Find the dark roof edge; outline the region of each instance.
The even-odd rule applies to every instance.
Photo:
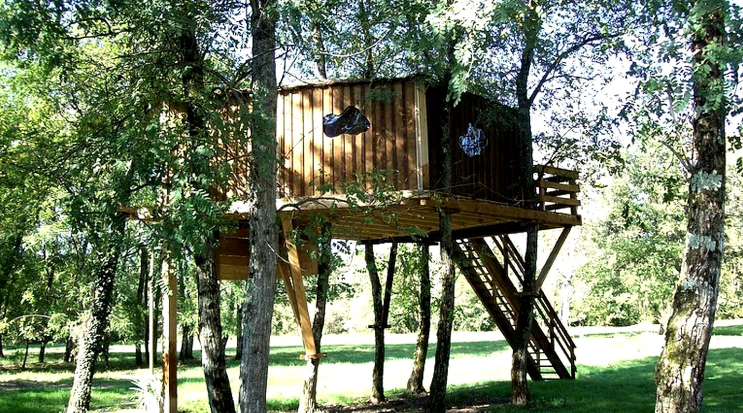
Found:
[[[379,78],[367,79],[359,78],[318,80],[310,82],[295,83],[277,88],[279,93],[312,88],[318,88],[339,85],[374,84],[386,84],[404,81],[425,81],[426,77],[420,74],[397,78]]]

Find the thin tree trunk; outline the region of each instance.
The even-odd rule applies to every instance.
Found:
[[[182,337],[181,348],[179,352],[179,360],[188,360],[194,358],[192,350],[193,344],[193,338],[194,340],[192,329],[190,325],[184,324],[182,326]]]
[[[64,357],[64,362],[68,363],[73,361],[73,351],[75,346],[75,342],[74,338],[71,332],[67,337],[66,341]]]
[[[22,363],[22,370],[25,370],[26,368],[29,351],[29,340],[26,340],[25,343],[25,348],[24,357]]]
[[[714,322],[723,252],[724,230],[726,151],[725,121],[726,111],[724,96],[719,84],[724,84],[725,59],[721,57],[719,50],[725,50],[725,27],[726,1],[697,2],[691,11],[691,27],[695,28],[691,35],[694,101],[693,138],[693,159],[696,163],[691,167],[687,215],[687,236],[685,257],[680,281],[674,297],[672,314],[668,322],[665,345],[656,369],[657,393],[655,411],[659,413],[683,412],[694,413],[701,411],[703,398],[702,387],[710,339]]]
[[[364,52],[365,59],[364,60],[363,77],[366,79],[371,79],[374,74],[374,61],[372,51],[374,40],[371,33],[371,29],[370,18],[367,12],[364,0],[358,0],[358,9],[359,7],[358,17],[360,24],[363,38]]]
[[[5,357],[4,352],[3,340],[3,336],[4,335],[0,334],[0,357],[4,358]]]
[[[213,413],[224,413],[235,412],[235,406],[227,374],[224,348],[222,344],[222,330],[219,293],[219,283],[216,276],[216,268],[214,258],[213,243],[216,238],[216,235],[205,242],[204,251],[195,255],[197,277],[199,325],[199,333],[202,350],[202,363],[210,408]]]
[[[317,352],[321,353],[321,341],[323,333],[329,287],[329,278],[333,268],[332,259],[329,228],[323,228],[323,242],[320,248],[321,255],[318,264],[318,275],[316,289],[316,310],[314,316],[312,327],[313,336]],[[315,411],[316,407],[317,383],[321,358],[312,358],[307,361],[306,369],[307,371],[303,386],[298,413],[311,413]]]
[[[103,347],[102,351],[104,359],[104,366],[107,371],[110,367],[110,335],[106,332],[104,340]]]
[[[534,302],[536,283],[536,262],[538,229],[534,227],[527,230],[527,251],[525,257],[525,268],[519,307],[515,328],[511,375],[512,387],[512,405],[526,405],[531,398],[527,380],[528,350],[531,334],[531,327],[534,320]]]
[[[519,142],[520,152],[521,187],[523,191],[523,207],[532,209],[536,208],[536,196],[533,172],[533,143],[530,112],[532,104],[528,92],[528,81],[538,39],[538,34],[541,29],[541,21],[537,11],[538,4],[535,0],[530,0],[526,8],[524,23],[524,48],[522,52],[520,66],[516,81],[518,108]],[[527,377],[528,346],[530,340],[532,323],[534,318],[533,309],[536,284],[536,273],[538,229],[535,225],[526,231],[526,249],[524,259],[525,263],[519,309],[517,316],[514,338],[511,374],[512,387],[511,398],[514,405],[526,405],[530,399]]]
[[[206,237],[202,249],[196,252],[194,258],[197,270],[198,307],[199,319],[199,334],[202,347],[202,362],[210,408],[213,413],[226,413],[235,412],[235,406],[227,374],[224,350],[222,343],[222,330],[219,297],[219,285],[216,276],[214,245],[217,235],[212,233]],[[197,94],[205,88],[203,56],[200,49],[195,28],[197,22],[187,19],[179,37],[179,44],[184,66],[182,77],[183,94],[186,101],[186,114],[187,126],[194,157],[201,156],[196,151],[200,141],[206,133],[206,122],[200,106],[195,99]],[[209,161],[205,159],[196,159],[192,164],[192,173],[196,176],[208,174],[203,168]],[[205,191],[210,189],[198,180],[194,180],[194,186]]]
[[[428,245],[422,242],[418,244],[419,249],[420,265],[420,296],[419,300],[420,312],[420,321],[419,328],[413,360],[414,362],[410,377],[407,383],[407,390],[412,393],[418,394],[426,392],[423,386],[423,379],[425,366],[428,350],[428,343],[430,331],[431,311],[431,288],[429,262],[430,258]]]
[[[240,408],[242,413],[263,413],[267,410],[266,401],[269,348],[273,310],[275,297],[278,241],[277,214],[275,210],[277,154],[276,127],[277,93],[275,52],[276,48],[275,31],[276,24],[275,15],[267,10],[274,4],[274,0],[251,0],[251,30],[253,42],[253,57],[251,62],[253,101],[253,112],[251,128],[252,150],[250,156],[250,185],[248,197],[250,210],[250,278],[247,283],[246,298],[247,302],[243,320],[244,326],[244,344],[241,366]]]
[[[364,242],[365,258],[367,270],[370,278],[375,325],[373,326],[375,339],[375,350],[374,365],[372,377],[372,388],[371,403],[376,404],[385,401],[383,382],[385,353],[384,336],[384,328],[382,294],[382,290],[374,254],[372,242]]]
[[[318,1],[313,1],[309,3],[310,13],[310,28],[312,32],[312,39],[315,47],[314,60],[317,67],[319,79],[323,80],[327,79],[327,74],[326,51],[323,38],[320,24],[318,23],[318,19],[321,18],[320,11],[323,7],[322,3]]]
[[[193,359],[192,347],[193,345],[193,332],[192,326],[188,323],[182,323],[181,326],[181,348],[179,352],[179,360],[186,360]],[[178,287],[179,289],[178,294],[181,298],[186,296],[186,291],[185,286],[186,282],[185,277],[180,277],[178,281]]]
[[[89,410],[93,376],[96,368],[96,361],[104,343],[110,314],[113,306],[113,296],[115,277],[126,223],[125,216],[117,216],[114,220],[112,227],[111,241],[98,247],[99,249],[93,253],[98,262],[91,309],[80,337],[75,374],[67,409],[67,413],[83,413]]]
[[[140,270],[137,291],[137,308],[135,330],[135,365],[140,366],[144,365],[144,360],[140,343],[144,342],[146,348],[146,335],[147,315],[146,311],[147,305],[147,286],[150,263],[150,257],[146,247],[141,245],[140,250]]]
[[[441,239],[440,246],[441,261],[443,270],[442,281],[442,295],[440,307],[440,315],[437,332],[437,343],[433,376],[430,388],[429,405],[429,411],[433,413],[446,412],[446,392],[451,344],[451,332],[453,327],[455,288],[455,270],[453,256],[452,222],[450,213],[441,208],[439,211]],[[445,191],[450,191],[452,179],[451,172],[450,130],[451,102],[447,99],[444,103],[442,122],[442,145],[444,161],[442,167],[442,183]]]
[[[236,303],[236,307],[235,309],[236,313],[237,327],[237,338],[235,359],[240,360],[242,357],[243,352],[244,330],[243,332],[242,314],[244,313],[245,299],[240,303]]]
[[[47,342],[46,340],[42,340],[40,344],[39,354],[38,357],[38,361],[39,363],[43,363],[45,362],[45,358]]]

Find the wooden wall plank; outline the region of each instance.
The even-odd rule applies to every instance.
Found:
[[[416,170],[417,166],[416,157],[417,152],[416,147],[415,107],[415,86],[412,80],[404,83],[405,89],[405,126],[406,130],[405,137],[406,169],[404,177],[406,183],[405,188],[412,190],[417,188],[417,175]]]
[[[356,173],[365,173],[364,154],[364,141],[363,134],[351,136],[351,140],[353,147],[353,171]],[[357,84],[352,86],[352,104],[363,112],[364,105],[363,98],[363,91],[361,86]]]
[[[311,100],[312,108],[310,113],[312,120],[311,144],[313,151],[313,168],[314,184],[310,193],[314,195],[318,193],[317,187],[325,184],[324,171],[324,161],[325,155],[324,151],[322,125],[322,111],[323,107],[322,96],[322,90],[315,87],[312,91]]]
[[[362,89],[362,94],[360,108],[362,112],[370,121],[371,125],[370,129],[363,133],[358,137],[363,141],[364,172],[368,174],[376,170],[374,159],[375,158],[373,137],[375,125],[373,116],[375,103],[368,99],[369,91],[369,85],[365,85]]]
[[[304,153],[303,166],[303,171],[302,175],[304,178],[303,192],[304,196],[312,196],[311,183],[314,179],[313,147],[312,142],[312,114],[313,110],[312,103],[312,89],[306,89],[301,92],[302,98],[302,114],[303,122],[302,145]]]
[[[355,154],[356,149],[354,143],[354,136],[342,135],[342,139],[344,140],[344,182],[349,183],[354,181],[353,173],[357,171],[354,164]],[[347,85],[343,85],[343,101],[342,103],[343,109],[349,105],[353,104],[353,91],[351,87]]]
[[[292,114],[291,118],[292,122],[291,128],[292,134],[292,181],[293,183],[292,187],[293,197],[303,196],[302,189],[304,185],[303,180],[303,155],[302,138],[303,128],[302,124],[303,120],[301,111],[302,105],[300,93],[293,93],[291,106]]]
[[[371,108],[366,111],[370,118],[371,126],[370,130],[372,137],[372,144],[371,148],[373,159],[373,167],[375,171],[380,171],[384,169],[384,139],[383,130],[384,124],[382,119],[383,107],[382,109],[383,102],[377,99],[370,101]],[[377,96],[380,92],[380,87],[375,87],[372,91]]]
[[[416,154],[418,167],[420,168],[419,175],[418,190],[430,189],[430,180],[429,167],[430,163],[429,156],[428,116],[426,103],[425,86],[421,83],[416,83],[416,106],[417,110],[416,139]]]
[[[320,114],[320,123],[315,127],[318,128],[317,132],[322,140],[323,144],[323,168],[324,172],[323,181],[323,185],[333,184],[333,178],[334,140],[325,136],[323,132],[323,119],[326,114],[331,114],[333,110],[332,105],[332,93],[331,88],[326,87],[322,89],[322,111]]]
[[[393,183],[395,178],[394,172],[395,166],[395,151],[393,121],[393,117],[395,102],[394,91],[392,87],[388,86],[390,94],[383,107],[384,127],[384,131],[383,133],[385,146],[384,153],[385,163],[384,168],[387,172],[388,182]]]
[[[338,137],[332,138],[333,144],[333,169],[332,173],[333,177],[333,182],[336,192],[342,192],[341,184],[345,178],[345,171],[344,166],[345,162],[344,157],[344,137]],[[342,87],[337,86],[331,86],[332,93],[332,111],[327,113],[339,114],[343,109],[342,105],[343,95]]]

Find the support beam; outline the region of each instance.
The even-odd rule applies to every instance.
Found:
[[[296,312],[305,348],[306,356],[310,358],[318,357],[311,324],[302,277],[302,271],[300,263],[298,248],[291,240],[291,234],[293,230],[293,225],[290,218],[285,215],[282,218],[282,226],[286,250],[288,256],[293,294],[288,294],[291,302],[293,297],[292,307],[296,308]]]
[[[536,290],[538,291],[541,287],[553,265],[556,258],[569,234],[572,227],[568,226],[563,228],[562,232],[559,237],[548,258],[541,270],[538,277],[536,281]]]
[[[175,272],[171,269],[167,254],[163,260],[162,269],[162,276],[167,289],[163,296],[162,315],[163,313],[163,353],[162,357],[163,365],[163,390],[164,388],[163,409],[163,413],[177,413],[177,280]]]
[[[291,276],[291,271],[290,266],[288,262],[284,262],[281,257],[278,266],[279,274],[283,281],[286,289],[288,298],[292,308],[294,316],[296,321],[299,322],[299,315],[297,305],[297,301],[295,292]]]

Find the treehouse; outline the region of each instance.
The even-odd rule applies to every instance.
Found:
[[[329,82],[282,88],[278,94],[277,135],[280,159],[277,206],[283,227],[283,259],[279,259],[279,273],[285,281],[303,336],[307,356],[316,357],[301,276],[317,272],[310,244],[292,240],[292,229],[312,227],[319,217],[329,224],[333,238],[380,243],[418,240],[433,243],[440,239],[439,210],[451,214],[457,264],[508,342],[513,340],[524,261],[510,236],[538,224],[539,230],[562,230],[537,279],[541,286],[572,226],[580,225],[577,172],[546,166],[535,166],[538,209],[524,208],[525,190],[518,184],[521,173],[515,110],[467,92],[448,114],[448,125],[451,183],[445,187],[443,177],[445,155],[442,140],[446,118],[444,88],[427,86],[417,78],[387,80]],[[530,345],[529,370],[532,379],[575,378],[574,344],[541,289],[536,299],[536,316]],[[236,233],[222,234],[218,253],[219,275],[221,279],[247,278],[248,243],[245,229]]]
[[[313,243],[297,238],[295,229],[318,231],[318,217],[330,229],[333,238],[376,243],[418,241],[437,243],[441,238],[440,211],[451,215],[456,263],[507,341],[513,343],[525,262],[511,236],[537,226],[540,231],[558,230],[559,236],[538,275],[537,283],[541,287],[572,227],[580,224],[577,173],[551,166],[533,166],[538,208],[526,208],[523,201],[528,197],[518,177],[523,176],[519,161],[518,132],[515,110],[481,96],[465,93],[451,110],[445,110],[445,89],[427,85],[419,78],[385,80],[328,82],[281,88],[278,93],[277,138],[279,157],[277,210],[283,227],[278,267],[300,327],[307,357],[318,358],[303,286],[303,276],[318,272]],[[535,316],[529,348],[528,371],[533,380],[575,378],[575,345],[541,288],[535,299]],[[221,233],[216,258],[218,278],[225,280],[248,278],[249,243],[247,227],[235,231]],[[221,188],[221,195],[241,192],[247,167],[235,164],[246,148],[228,148],[220,162],[232,163],[235,174],[233,188]],[[175,369],[170,369],[165,379],[174,395]],[[236,205],[231,212],[239,219],[247,212]],[[451,170],[451,183],[444,183],[444,168]],[[442,134],[448,134],[447,148],[442,145]],[[450,165],[445,165],[445,148],[450,155]],[[171,324],[170,333],[174,338],[176,328]],[[174,358],[175,343],[170,344]]]

